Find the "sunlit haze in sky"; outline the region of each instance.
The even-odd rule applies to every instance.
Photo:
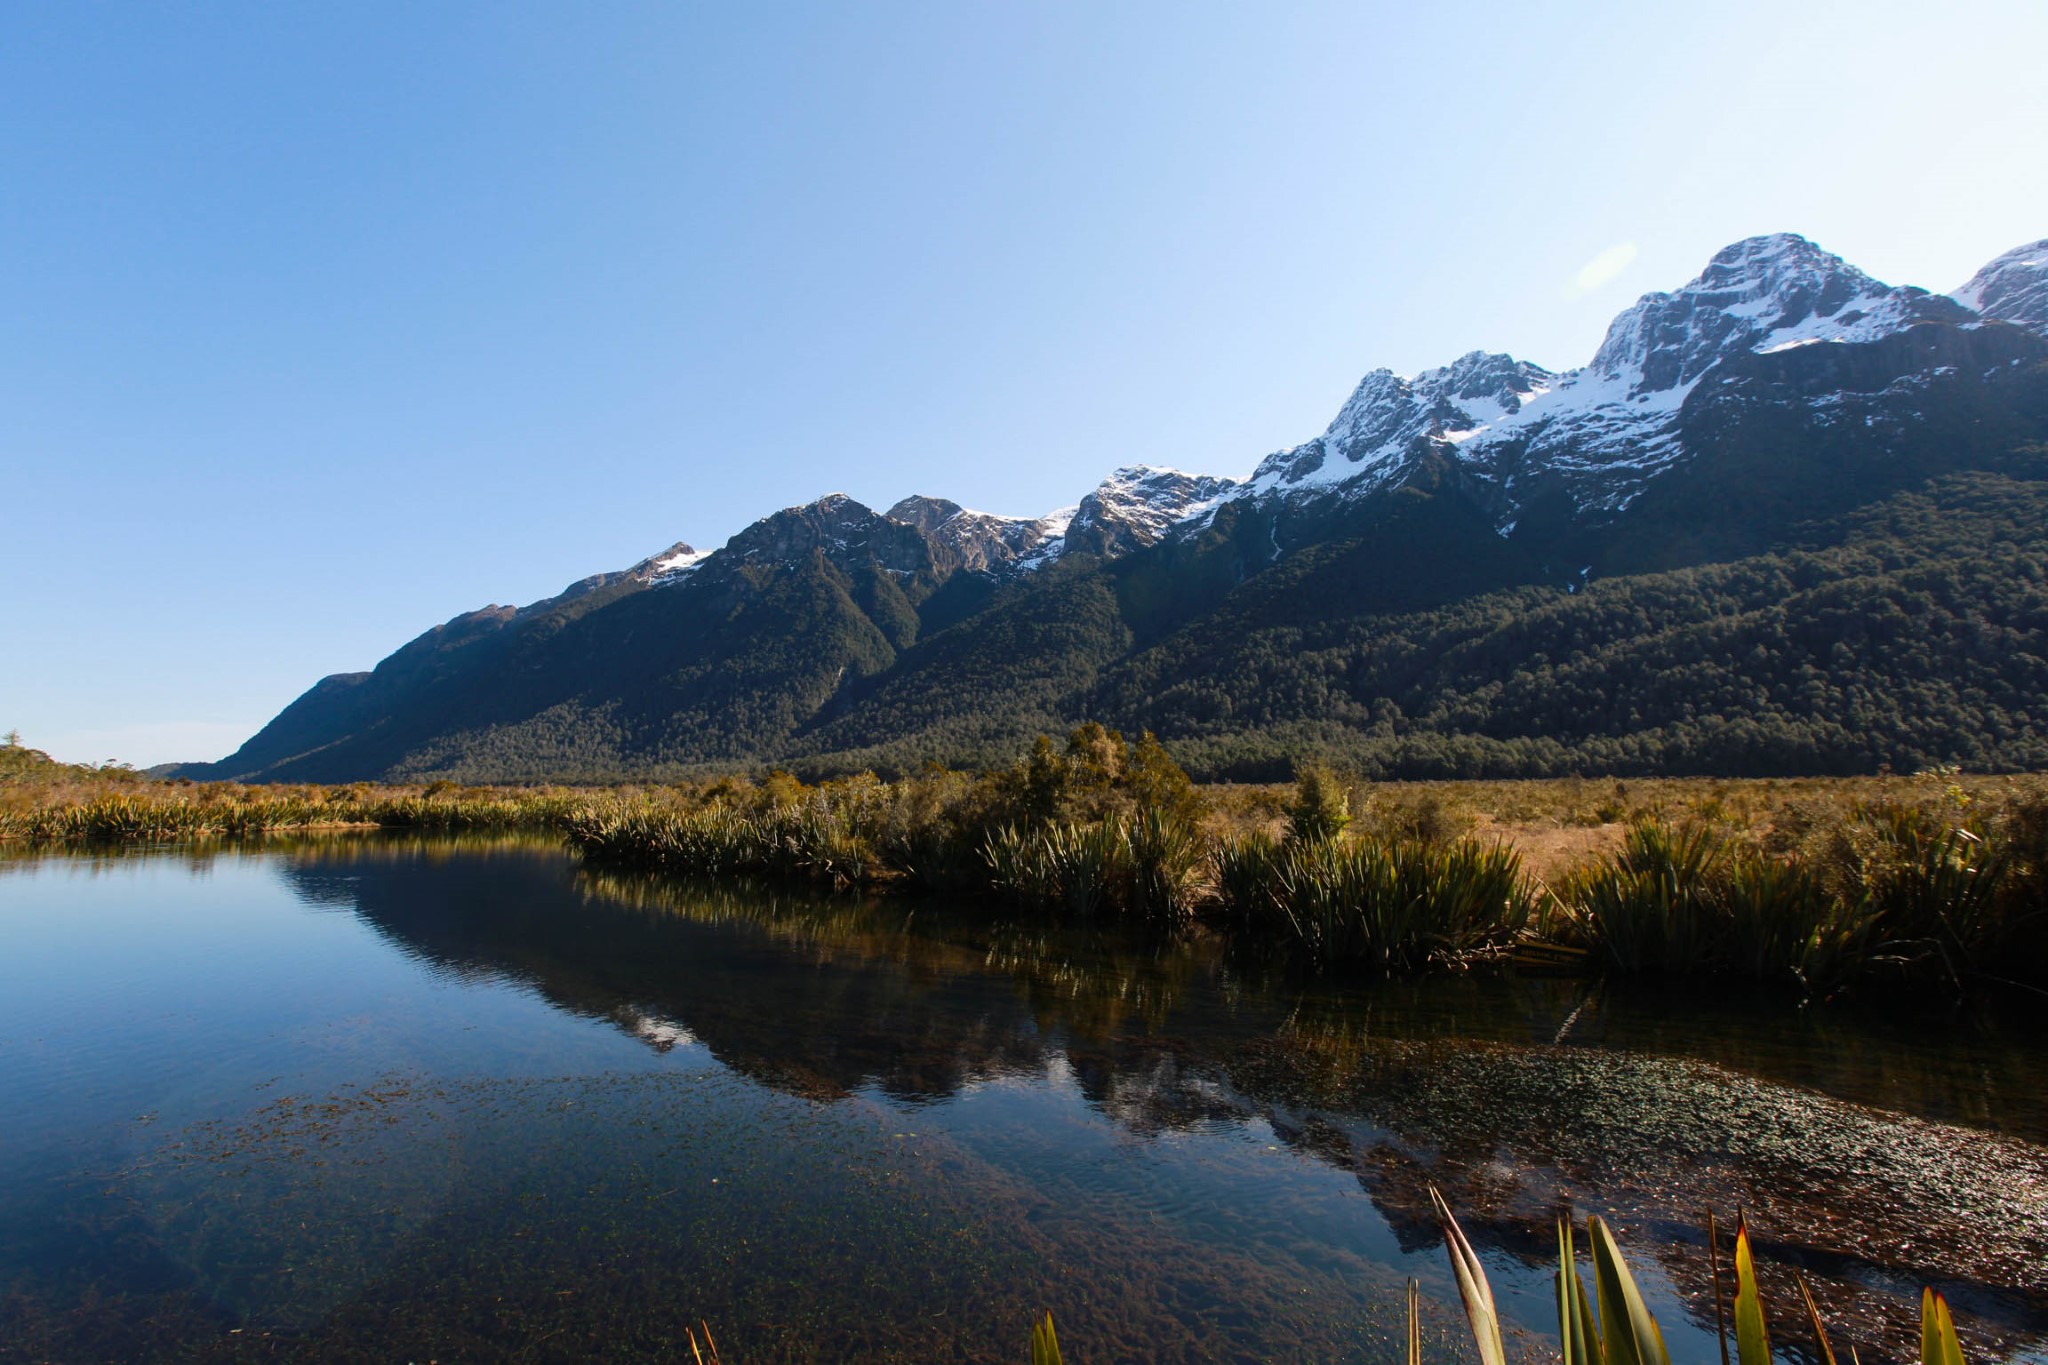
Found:
[[[2048,4],[2014,3],[1591,5],[1085,3],[81,4],[19,2],[0,9],[0,461],[5,474],[0,725],[68,760],[219,758],[322,674],[366,668],[432,623],[490,602],[524,603],[682,540],[713,547],[757,516],[837,489],[878,507],[921,491],[992,511],[1036,514],[1075,500],[1116,466],[1142,461],[1241,476],[1268,452],[1317,435],[1367,369],[1417,370],[1483,346],[1563,369],[1588,360],[1611,316],[1645,291],[1678,287],[1726,242],[1766,231],[1799,231],[1885,281],[1950,290],[1996,253],[2048,234]]]

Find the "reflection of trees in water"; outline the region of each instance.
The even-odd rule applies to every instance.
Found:
[[[1151,1031],[1165,1024],[1191,979],[1217,970],[1216,955],[1204,939],[1115,923],[1075,923],[1024,912],[1000,917],[934,900],[883,899],[798,893],[767,884],[682,880],[586,867],[577,880],[592,901],[714,925],[743,925],[826,960],[840,956],[860,964],[892,965],[926,984],[961,975],[1010,979],[1020,988],[1038,1032],[1102,1039],[1136,1026]]]
[[[657,1048],[693,1037],[732,1070],[790,1092],[829,1100],[871,1086],[907,1103],[945,1098],[979,1078],[1045,1070],[1057,1055],[1098,1110],[1141,1136],[1210,1121],[1266,1121],[1292,1147],[1354,1174],[1406,1249],[1435,1246],[1425,1186],[1442,1186],[1476,1240],[1539,1269],[1553,1252],[1551,1221],[1563,1205],[1608,1213],[1711,1322],[1699,1230],[1706,1207],[1747,1207],[1762,1233],[1767,1288],[1789,1303],[1788,1266],[1803,1265],[1870,1357],[1910,1357],[1912,1300],[1922,1279],[1945,1285],[1988,1351],[2039,1338],[2048,1319],[2048,1154],[2024,1141],[1876,1113],[1815,1090],[2038,1135],[2038,1053],[1984,1028],[1909,1039],[1846,1014],[1776,1012],[1739,1001],[1609,995],[1570,981],[1474,976],[1346,987],[1295,980],[1225,956],[1212,941],[980,913],[936,902],[876,901],[580,870],[556,853],[495,847],[488,856],[414,856],[386,848],[353,858],[330,846],[292,864],[293,879],[309,897],[345,896],[393,943],[440,971],[520,980],[566,1010],[611,1021]]]

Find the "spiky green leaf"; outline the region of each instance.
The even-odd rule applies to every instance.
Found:
[[[1034,1327],[1031,1337],[1031,1347],[1032,1365],[1062,1365],[1060,1351],[1057,1343],[1052,1316],[1049,1311]]]
[[[1575,1241],[1570,1220],[1562,1218],[1558,1221],[1559,1268],[1555,1276],[1563,1365],[1599,1365],[1604,1357],[1585,1288],[1577,1271]]]
[[[1482,1265],[1439,1192],[1431,1185],[1429,1193],[1444,1233],[1447,1249],[1482,1365],[1506,1365],[1506,1355],[1492,1293]]]
[[[1599,1217],[1587,1220],[1600,1307],[1600,1328],[1605,1365],[1670,1365],[1670,1359],[1656,1321],[1647,1308],[1610,1231]]]
[[[1922,1365],[1964,1365],[1960,1343],[1952,1317],[1944,1298],[1930,1287],[1923,1289],[1922,1310]]]
[[[1736,1292],[1733,1311],[1739,1365],[1770,1365],[1770,1348],[1767,1326],[1746,1225],[1739,1221],[1735,1249]]]

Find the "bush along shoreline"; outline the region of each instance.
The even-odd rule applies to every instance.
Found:
[[[1942,775],[1778,811],[1767,821],[1732,817],[1720,795],[1683,810],[1631,809],[1620,846],[1593,850],[1546,876],[1535,876],[1512,845],[1471,835],[1432,796],[1384,809],[1373,792],[1322,768],[1304,768],[1292,789],[1198,790],[1157,743],[1086,724],[1059,743],[1044,737],[1013,767],[979,775],[935,768],[890,782],[866,774],[810,786],[783,772],[670,787],[607,790],[344,787],[265,788],[159,783],[122,771],[66,768],[18,746],[0,747],[0,840],[36,847],[189,840],[328,828],[531,831],[563,837],[587,859],[698,877],[756,876],[852,890],[984,897],[1060,913],[1212,927],[1248,952],[1272,953],[1311,971],[1413,972],[1508,958],[1548,969],[1633,977],[1698,977],[1748,981],[1816,997],[1894,989],[1958,998],[1987,987],[2048,991],[2048,785],[2034,782],[1978,793]],[[1584,793],[1559,786],[1554,799],[1579,801]]]
[[[1984,987],[2048,988],[2048,795],[2030,790],[2001,803],[1967,797],[1950,783],[1919,784],[1905,800],[1849,803],[1774,839],[1692,818],[1645,815],[1630,823],[1618,849],[1589,856],[1548,881],[1532,875],[1511,846],[1399,822],[1354,820],[1354,790],[1329,771],[1309,768],[1270,821],[1222,818],[1147,736],[1134,745],[1098,727],[1082,727],[1061,748],[1045,740],[1015,768],[981,777],[938,771],[894,783],[859,777],[808,788],[781,774],[757,789],[709,789],[688,809],[624,800],[590,806],[568,821],[568,838],[589,857],[692,875],[789,877],[841,888],[966,893],[1064,913],[1210,925],[1249,950],[1275,952],[1312,970],[1406,972],[1504,959],[1600,975],[1736,979],[1820,997],[1893,988],[1958,998]]]

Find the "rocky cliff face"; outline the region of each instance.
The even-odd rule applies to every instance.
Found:
[[[1053,553],[1088,553],[1107,558],[1127,554],[1154,544],[1165,532],[1238,487],[1237,480],[1188,474],[1178,470],[1136,466],[1119,469],[1079,502],[1056,547],[1047,546]]]
[[[843,571],[872,566],[903,576],[934,573],[939,567],[930,542],[918,528],[876,512],[844,494],[835,493],[808,504],[786,509],[757,522],[732,537],[723,548],[699,561],[691,575],[691,582],[717,582],[746,567],[796,566],[815,555]]]
[[[1038,550],[1064,530],[1068,514],[1054,514],[1039,518],[1006,517],[967,509],[947,499],[915,495],[893,505],[884,515],[917,528],[933,546],[936,555],[945,568],[982,572],[999,572]]]

